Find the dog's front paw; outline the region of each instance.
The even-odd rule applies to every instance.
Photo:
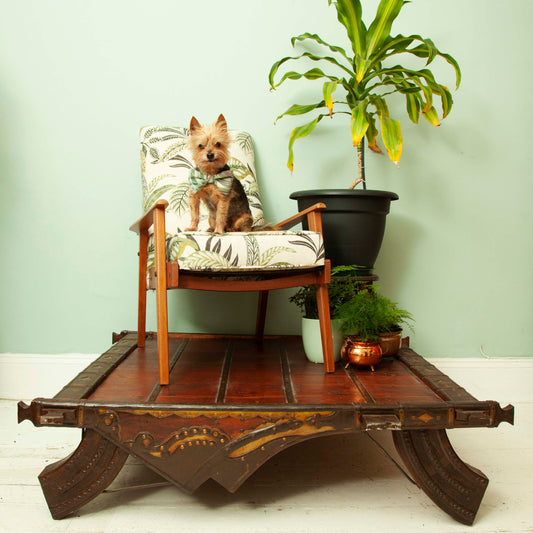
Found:
[[[198,230],[198,226],[194,227],[195,226],[192,226],[185,229],[186,232],[194,232]]]

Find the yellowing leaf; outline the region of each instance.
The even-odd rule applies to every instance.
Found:
[[[381,125],[381,133],[384,144],[390,158],[395,164],[399,161],[402,153],[403,143],[400,122],[384,115],[380,115]]]
[[[440,126],[440,123],[437,111],[436,111],[435,107],[431,107],[428,111],[424,112],[423,113],[424,118],[434,126]]]
[[[378,133],[375,123],[375,116],[369,116],[369,127],[366,132],[367,144],[369,149],[377,153],[382,154],[382,151],[377,144],[376,140]]]
[[[365,135],[370,125],[363,105],[359,105],[352,110],[351,128],[353,147],[358,146]]]
[[[324,102],[329,111],[331,118],[333,111],[333,106],[332,93],[336,90],[337,86],[337,81],[328,81],[324,83],[323,88]]]
[[[302,126],[297,127],[293,129],[290,136],[289,143],[289,157],[287,162],[287,166],[291,172],[293,171],[294,161],[294,157],[293,148],[294,142],[298,139],[306,136],[310,134],[324,115],[319,115],[316,119]]]

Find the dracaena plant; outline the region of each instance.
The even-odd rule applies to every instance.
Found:
[[[449,114],[453,102],[450,90],[436,81],[434,75],[428,67],[437,57],[441,57],[451,65],[455,72],[457,89],[462,75],[457,61],[450,55],[439,51],[432,40],[416,35],[391,35],[391,27],[404,5],[410,2],[402,0],[380,0],[375,18],[367,28],[362,17],[362,6],[360,0],[328,0],[328,5],[334,4],[338,20],[346,30],[352,49],[349,53],[339,46],[329,44],[316,34],[305,33],[290,39],[293,46],[298,42],[311,41],[330,51],[333,55],[320,55],[306,51],[297,56],[285,57],[272,65],[269,75],[271,91],[287,80],[324,80],[320,101],[305,105],[295,104],[278,117],[303,115],[310,113],[317,115],[310,122],[294,128],[289,139],[289,155],[287,165],[292,172],[294,159],[293,149],[295,141],[309,135],[324,117],[345,116],[349,118],[352,141],[358,152],[359,172],[350,189],[361,183],[365,189],[364,151],[365,137],[368,146],[373,152],[383,153],[377,143],[379,135],[391,161],[397,164],[400,159],[403,145],[400,121],[391,117],[387,103],[390,97],[398,94],[404,97],[408,116],[416,125],[421,115],[433,126],[440,126],[439,114],[435,106],[435,100],[440,100],[442,120]],[[288,61],[316,61],[321,65],[303,72],[289,71],[281,75],[280,67]],[[401,54],[414,56],[425,61],[423,68],[417,69],[394,63]]]

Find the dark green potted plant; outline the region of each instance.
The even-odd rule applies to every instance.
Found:
[[[401,156],[403,144],[400,121],[392,118],[389,111],[390,98],[403,94],[409,119],[416,124],[421,116],[434,126],[441,124],[434,97],[440,100],[443,119],[452,109],[452,95],[448,88],[438,82],[428,67],[436,57],[441,57],[454,68],[457,88],[462,74],[455,59],[437,49],[432,40],[416,35],[391,35],[391,26],[407,1],[401,0],[381,0],[374,18],[368,27],[364,24],[361,0],[328,0],[329,5],[334,4],[338,20],[346,31],[352,50],[348,52],[338,45],[329,44],[316,34],[306,33],[292,38],[291,43],[311,42],[327,50],[322,54],[305,51],[299,55],[285,57],[272,65],[269,75],[270,89],[275,89],[287,80],[324,80],[319,100],[309,104],[294,104],[277,118],[304,115],[311,112],[316,116],[308,123],[294,128],[289,139],[289,155],[287,165],[292,172],[294,159],[293,149],[295,141],[309,135],[325,117],[341,116],[348,119],[353,146],[357,148],[359,171],[347,189],[328,189],[297,191],[290,196],[298,201],[299,210],[322,200],[328,207],[323,213],[323,221],[326,253],[333,265],[350,264],[362,265],[371,270],[379,252],[391,201],[399,198],[394,192],[367,189],[364,160],[365,142],[373,152],[382,153],[378,143],[379,136],[390,159],[397,165]],[[302,72],[288,71],[280,76],[280,67],[290,61],[313,61],[321,65]],[[408,67],[394,62],[402,54],[411,59]],[[421,68],[411,68],[412,56],[425,61]],[[361,183],[363,190],[354,189]]]
[[[339,306],[336,316],[341,323],[340,328],[344,335],[349,338],[350,344],[360,342],[364,343],[373,342],[378,343],[381,348],[381,356],[395,355],[399,349],[401,344],[402,326],[411,327],[413,320],[412,314],[403,309],[399,308],[398,304],[379,293],[379,287],[372,285],[366,285],[355,291],[350,299]]]
[[[355,292],[364,287],[365,283],[358,278],[350,275],[353,271],[357,271],[359,267],[355,265],[339,266],[332,269],[332,277],[328,287],[328,291],[334,348],[337,360],[340,359],[340,349],[344,339],[339,318],[339,310],[354,297]],[[315,286],[311,285],[299,288],[288,300],[299,308],[302,314],[302,335],[305,354],[311,362],[323,362],[318,315],[318,310]]]

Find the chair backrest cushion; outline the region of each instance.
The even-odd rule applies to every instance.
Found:
[[[146,212],[158,199],[166,199],[169,203],[166,213],[166,232],[172,234],[183,231],[190,226],[189,193],[188,181],[190,170],[194,165],[190,151],[187,146],[188,128],[167,126],[146,126],[140,130],[143,200],[143,208]],[[250,135],[243,131],[231,130],[232,142],[230,149],[230,160],[228,164],[236,177],[242,184],[248,199],[255,227],[264,224],[263,213],[256,179],[253,143]],[[201,205],[199,231],[208,230],[208,221],[207,210]]]

